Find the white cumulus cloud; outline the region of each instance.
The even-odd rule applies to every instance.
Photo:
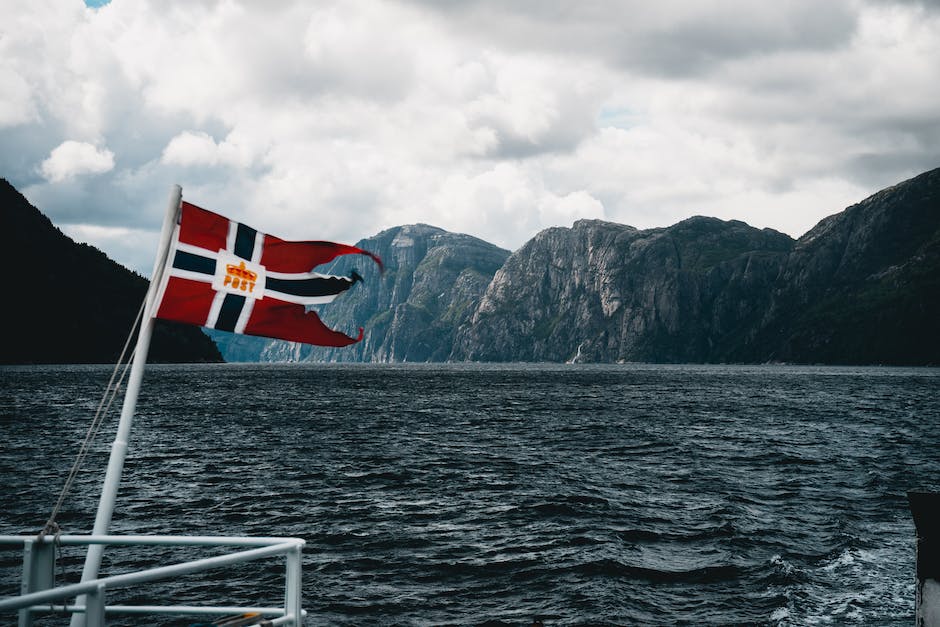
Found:
[[[41,165],[41,174],[50,182],[54,183],[67,181],[81,175],[92,174],[99,174],[111,171],[115,166],[114,154],[109,150],[97,147],[89,143],[67,140],[51,151],[50,155]]]
[[[225,165],[247,167],[252,162],[252,156],[247,146],[240,144],[236,141],[227,140],[217,143],[211,136],[204,132],[197,132],[185,131],[171,139],[162,153],[161,162],[165,164],[185,166],[194,166],[198,165],[209,166]]]

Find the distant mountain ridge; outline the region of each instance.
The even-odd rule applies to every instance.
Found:
[[[935,169],[887,189],[824,220],[797,241],[768,229],[761,231],[739,222],[696,217],[667,228],[642,231],[599,221],[581,221],[572,228],[545,230],[511,256],[494,278],[471,321],[458,334],[452,359],[495,360],[702,362],[869,364],[940,364],[940,169]]]
[[[361,343],[338,349],[312,346],[212,332],[226,359],[247,361],[438,362],[449,359],[457,329],[468,322],[492,277],[509,255],[507,251],[472,236],[454,233],[424,224],[397,226],[355,244],[380,256],[385,266],[384,274],[355,256],[342,257],[320,271],[329,274],[347,275],[355,268],[365,279],[331,304],[318,309],[321,316],[329,326],[354,334],[357,325],[364,325],[367,333]]]
[[[0,231],[7,235],[4,246],[0,247],[0,267],[5,269],[7,298],[0,310],[0,363],[112,363],[116,361],[148,287],[148,281],[106,257],[102,252],[86,244],[77,244],[60,231],[5,180],[0,179]],[[148,358],[154,362],[188,362],[221,361],[222,357],[210,339],[197,328],[157,321]]]
[[[669,227],[642,230],[599,220],[580,220],[570,227],[544,229],[514,253],[495,252],[476,238],[471,249],[453,245],[462,238],[422,224],[396,228],[357,243],[389,259],[394,270],[380,280],[370,276],[360,290],[323,309],[323,317],[338,325],[365,322],[366,340],[351,349],[321,349],[247,338],[232,341],[256,341],[250,359],[336,361],[537,361],[711,363],[939,364],[940,356],[940,168],[889,188],[824,220],[798,240],[770,229],[757,229],[742,222],[696,216]],[[448,263],[436,267],[434,259],[446,259]],[[338,264],[333,270],[345,272],[350,268]]]
[[[480,239],[421,224],[394,227],[356,244],[383,257],[387,270],[384,275],[357,257],[343,257],[321,271],[345,275],[357,268],[365,281],[318,311],[327,324],[351,334],[364,325],[364,341],[339,350],[208,331],[229,361],[343,361],[390,362],[499,361],[709,363],[940,364],[940,169],[932,170],[882,191],[822,221],[798,240],[770,229],[757,229],[744,223],[698,216],[668,227],[644,230],[600,220],[580,220],[569,228],[546,228],[512,254]],[[116,284],[100,288],[118,291]]]

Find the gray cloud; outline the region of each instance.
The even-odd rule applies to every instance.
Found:
[[[866,3],[873,5],[880,5],[904,7],[914,7],[934,11],[940,11],[940,0],[866,0]]]
[[[22,189],[26,186],[40,183],[43,179],[38,165],[49,156],[51,150],[61,142],[62,132],[59,128],[50,128],[35,124],[28,124],[0,129],[0,176],[7,178],[17,189]]]
[[[848,2],[838,1],[821,3],[807,0],[786,3],[722,2],[576,2],[556,1],[507,3],[491,0],[440,3],[433,0],[410,0],[443,16],[449,27],[465,36],[492,40],[511,48],[541,50],[556,54],[577,54],[604,60],[620,69],[647,74],[682,77],[701,74],[726,61],[788,50],[823,50],[845,45],[856,28],[856,16]]]
[[[581,142],[596,131],[596,112],[595,108],[596,96],[592,94],[577,93],[572,89],[555,91],[552,105],[548,107],[552,119],[536,132],[526,133],[507,120],[494,116],[482,114],[474,119],[473,123],[479,127],[491,130],[497,142],[483,156],[489,159],[522,159],[544,154],[570,152],[576,149]]]
[[[691,214],[713,214],[800,235],[817,220],[891,183],[940,164],[940,66],[939,2],[863,0],[765,2],[714,0],[640,2],[536,0],[508,3],[493,0],[337,2],[140,2],[111,4],[97,12],[61,11],[41,3],[19,4],[12,15],[0,8],[0,74],[17,80],[17,96],[0,104],[0,172],[56,221],[138,268],[149,269],[132,241],[143,241],[156,230],[171,183],[181,183],[187,199],[279,235],[353,241],[399,223],[428,222],[515,248],[540,228],[598,216],[641,226],[664,226]],[[78,166],[72,179],[49,182],[39,172],[52,150],[69,140],[114,154],[113,170]]]

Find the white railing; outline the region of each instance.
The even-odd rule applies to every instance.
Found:
[[[100,545],[224,546],[245,548],[234,553],[106,577],[53,588],[55,538],[49,535],[41,541],[35,536],[0,536],[0,545],[23,545],[23,569],[20,596],[0,600],[0,612],[18,611],[20,627],[31,627],[34,613],[55,611],[82,612],[86,615],[86,627],[104,627],[106,613],[142,614],[205,615],[257,614],[265,619],[262,624],[267,626],[286,625],[301,627],[305,613],[301,606],[301,551],[305,541],[298,538],[264,537],[164,536],[67,535],[57,538],[60,545]],[[107,591],[278,555],[286,555],[284,607],[262,607],[151,605],[144,606],[106,605],[105,598]],[[84,594],[85,606],[63,604],[66,600]]]

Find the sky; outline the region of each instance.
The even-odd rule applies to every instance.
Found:
[[[285,239],[324,239],[352,243],[394,226],[421,222],[473,235],[514,251],[542,229],[590,217],[646,228],[668,226],[696,214],[736,220],[799,237],[820,220],[880,190],[940,164],[940,0],[579,0],[111,0],[0,0],[0,173],[73,239],[94,245],[124,265],[149,276],[162,217],[172,184],[182,185],[184,199]]]

